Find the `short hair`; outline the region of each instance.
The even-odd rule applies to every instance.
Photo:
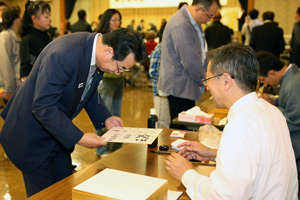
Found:
[[[300,7],[298,7],[296,12],[299,16],[300,14]]]
[[[114,14],[119,14],[121,22],[122,22],[122,16],[120,12],[116,9],[107,9],[103,14],[101,18],[101,21],[96,31],[96,32],[104,34],[109,32],[110,30],[110,21]],[[121,24],[120,22],[120,26],[121,28]]]
[[[216,2],[219,8],[220,7],[221,9],[221,5],[219,0],[193,0],[192,3],[192,5],[196,5],[200,4],[203,5],[205,10],[209,10],[211,6],[214,2]]]
[[[251,19],[253,19],[253,20],[258,18],[259,12],[258,10],[254,9],[252,9],[249,13]]]
[[[112,47],[114,51],[114,54],[113,59],[120,61],[124,60],[130,53],[134,53],[134,57],[137,62],[141,62],[145,60],[147,57],[147,53],[145,44],[142,37],[137,32],[129,30],[125,28],[119,28],[119,29],[112,31],[108,33],[104,34],[102,40],[103,44],[108,45]]]
[[[154,40],[155,39],[157,35],[155,31],[153,30],[149,30],[146,35],[146,39],[149,40]]]
[[[189,5],[188,4],[187,2],[180,2],[178,6],[178,10],[185,5]]]
[[[279,71],[284,67],[284,64],[280,61],[278,57],[274,56],[272,53],[265,51],[260,51],[256,54],[259,65],[259,75],[266,77],[268,76],[268,73],[270,70]]]
[[[275,16],[274,12],[270,11],[266,11],[268,12],[264,12],[263,15],[263,20],[269,20],[273,21],[274,20],[274,16]]]
[[[239,44],[229,44],[210,51],[208,55],[211,63],[210,66],[210,70],[213,75],[215,75],[223,73],[227,73],[231,75],[234,79],[240,89],[246,92],[250,92],[255,91],[257,83],[258,75],[258,64],[254,50],[250,47],[245,45]]]
[[[20,17],[20,12],[21,14],[20,7],[18,6],[8,6],[4,8],[2,14],[2,25],[4,29],[9,29],[13,24],[14,20]]]
[[[78,11],[78,18],[81,19],[85,19],[83,18],[87,15],[86,14],[85,10],[82,9]]]

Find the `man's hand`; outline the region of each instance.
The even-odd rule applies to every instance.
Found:
[[[105,125],[107,129],[111,129],[113,127],[123,127],[123,123],[121,119],[118,117],[113,116],[108,118],[107,118],[105,122]]]
[[[181,181],[182,177],[187,170],[192,169],[193,169],[193,167],[192,163],[187,160],[182,156],[176,153],[172,153],[171,155],[166,158],[165,163],[165,167],[168,172],[174,177],[178,180]]]
[[[273,105],[275,105],[275,101],[269,97],[269,95],[264,93],[264,94],[261,95],[261,99],[262,98],[267,101]]]
[[[217,151],[216,149],[212,149],[205,146],[198,142],[190,141],[192,142],[185,142],[178,145],[178,147],[185,147],[178,152],[178,154],[189,160],[193,160],[191,159],[202,161],[215,161],[216,155],[217,155]]]
[[[108,143],[103,140],[105,139],[99,136],[94,133],[85,133],[82,138],[81,138],[77,144],[90,148],[96,148],[100,146],[104,146]]]
[[[13,93],[6,93],[6,91],[3,95],[3,99],[7,101],[13,96]]]

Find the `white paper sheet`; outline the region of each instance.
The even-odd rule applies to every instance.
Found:
[[[102,137],[104,137],[107,142],[127,143],[133,143],[150,144],[154,141],[162,130],[162,129],[142,128],[122,127],[113,127],[105,133]]]

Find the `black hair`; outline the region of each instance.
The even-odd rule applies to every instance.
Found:
[[[178,10],[185,5],[189,5],[188,4],[187,2],[180,2],[178,6]]]
[[[29,0],[25,5],[25,10],[24,14],[22,18],[20,29],[20,33],[21,37],[24,37],[29,31],[33,26],[32,17],[33,16],[37,15],[39,12],[43,13],[46,11],[52,12],[49,4],[45,2],[41,1],[37,1],[33,2]]]
[[[20,17],[20,7],[18,6],[8,6],[4,8],[2,14],[2,25],[4,29],[9,29],[13,24],[14,20]]]
[[[298,7],[296,12],[299,16],[300,14],[300,7]]]
[[[85,19],[83,18],[87,15],[86,14],[85,10],[82,9],[78,11],[78,18],[81,19]]]
[[[103,44],[113,47],[114,53],[113,59],[120,61],[123,61],[130,53],[134,53],[134,57],[137,62],[141,62],[145,60],[147,57],[147,53],[145,44],[142,38],[137,32],[129,30],[125,28],[120,28],[118,29],[110,32],[103,35],[102,40]]]
[[[249,13],[251,19],[253,19],[253,20],[258,18],[259,12],[258,10],[254,9],[252,9]]]
[[[0,4],[0,6],[7,6],[7,4],[6,3],[1,1]]]
[[[208,53],[211,64],[210,65],[210,70],[213,75],[215,75],[223,73],[227,73],[231,75],[234,79],[240,89],[246,92],[250,92],[255,91],[257,83],[258,77],[258,64],[254,50],[250,47],[245,45],[239,44],[228,44],[213,50]]]
[[[274,16],[275,16],[274,12],[270,11],[266,11],[268,12],[264,12],[263,15],[263,20],[269,20],[273,21],[274,20]]]
[[[274,56],[272,53],[265,51],[260,51],[256,54],[259,65],[259,75],[266,77],[268,76],[268,73],[270,70],[279,71],[284,67],[284,64],[280,61],[278,57]]]
[[[219,0],[193,0],[192,3],[192,5],[197,5],[199,4],[203,5],[205,10],[209,10],[211,6],[215,1],[220,9],[221,7],[221,5]]]
[[[101,21],[98,28],[97,28],[96,32],[104,34],[109,32],[110,31],[109,28],[110,23],[109,23],[113,15],[117,13],[119,14],[121,22],[122,22],[122,16],[120,12],[118,10],[114,9],[107,9],[103,14],[101,18]],[[121,27],[121,24],[120,25]]]

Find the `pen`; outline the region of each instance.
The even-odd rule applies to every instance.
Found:
[[[197,162],[190,162],[193,164],[203,165],[208,166],[216,166],[216,164],[214,163],[207,163],[199,161]]]
[[[170,154],[174,152],[166,151],[159,151],[151,150],[152,153],[163,154]]]

